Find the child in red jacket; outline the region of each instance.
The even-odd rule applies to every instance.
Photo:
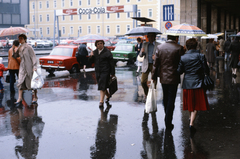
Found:
[[[3,91],[3,87],[4,88],[1,80],[2,80],[3,75],[3,71],[7,71],[9,69],[5,68],[5,67],[2,63],[3,60],[1,56],[0,58],[0,91]]]

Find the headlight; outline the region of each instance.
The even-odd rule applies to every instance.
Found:
[[[62,64],[64,62],[62,61],[57,61],[58,64]]]

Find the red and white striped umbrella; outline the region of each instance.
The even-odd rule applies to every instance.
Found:
[[[21,27],[9,27],[11,28],[7,28],[0,31],[0,37],[5,36],[14,35],[18,34],[25,33],[29,32],[29,30],[25,28]]]

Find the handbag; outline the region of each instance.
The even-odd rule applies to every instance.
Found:
[[[203,85],[202,86],[205,90],[209,90],[209,91],[214,89],[214,81],[207,75],[205,75],[203,81]]]
[[[31,88],[34,89],[38,89],[42,88],[42,87],[44,84],[44,80],[40,74],[39,75],[37,71],[34,71],[33,74],[31,82]]]
[[[111,78],[109,82],[109,90],[110,96],[114,94],[118,89],[117,81],[117,77],[115,76]]]
[[[139,54],[137,57],[137,59],[139,62],[143,62],[144,58],[144,56],[142,57],[141,58]]]
[[[145,112],[147,113],[156,112],[157,110],[157,99],[156,101],[157,93],[155,87],[154,89],[154,84],[152,80],[151,79],[151,84],[150,84],[148,93],[145,106]]]
[[[7,70],[5,82],[8,83],[10,83],[10,72],[8,71]],[[15,75],[14,73],[14,84],[16,82]]]

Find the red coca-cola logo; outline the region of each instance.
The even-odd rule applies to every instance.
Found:
[[[72,15],[77,14],[77,9],[63,9],[63,13],[65,14]]]
[[[107,11],[114,12],[124,12],[124,6],[107,6]]]

